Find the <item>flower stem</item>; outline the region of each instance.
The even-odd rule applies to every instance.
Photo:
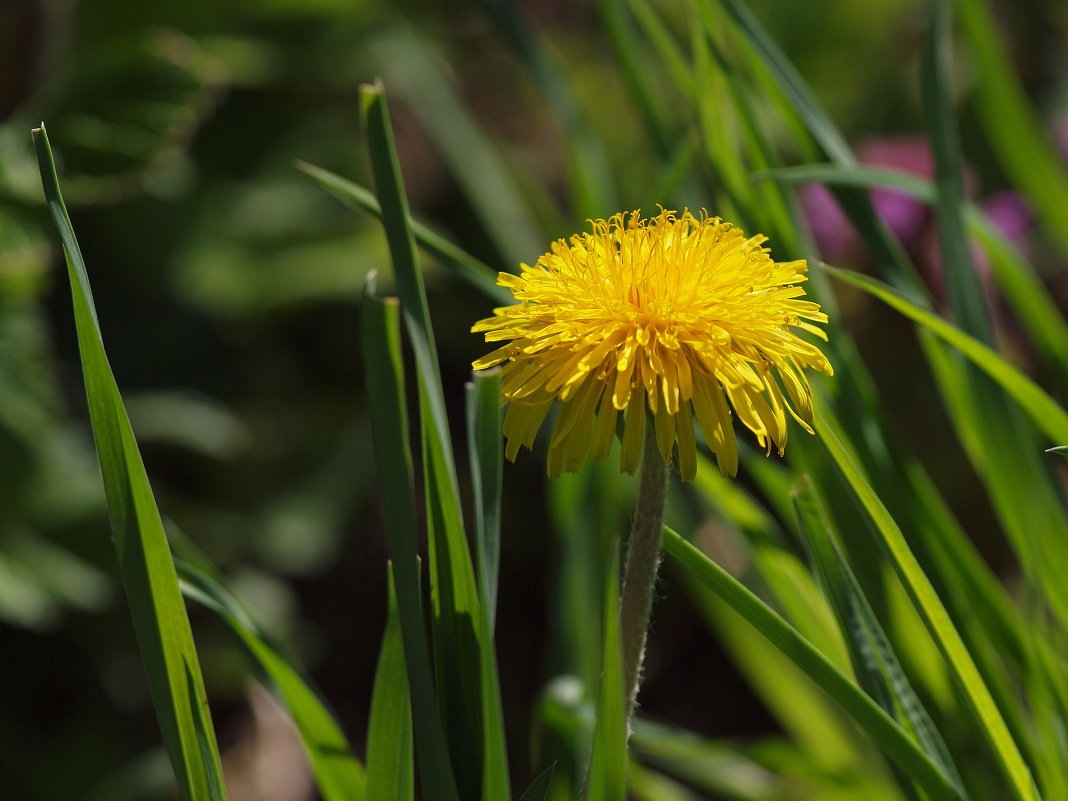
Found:
[[[666,464],[659,452],[653,421],[647,420],[645,441],[640,470],[638,495],[631,533],[628,542],[620,605],[625,697],[627,701],[627,728],[629,736],[639,686],[654,589],[659,565],[663,512],[666,496],[668,472]]]

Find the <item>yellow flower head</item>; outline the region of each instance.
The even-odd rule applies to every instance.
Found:
[[[549,444],[548,475],[576,471],[587,456],[602,460],[608,455],[621,413],[624,418],[620,467],[631,474],[640,462],[647,407],[653,418],[659,453],[667,462],[677,442],[681,478],[692,481],[696,473],[695,417],[724,474],[734,475],[738,459],[731,409],[770,455],[773,444],[781,455],[787,439],[787,412],[811,433],[811,391],[803,369],[833,370],[821,351],[791,330],[797,328],[827,340],[824,332],[813,324],[828,321],[817,304],[804,299],[805,261],[775,263],[762,245],[766,236],[750,237],[721,219],[663,210],[653,219],[641,219],[638,211],[592,222],[593,231],[555,242],[533,267],[521,264],[521,275],[501,273],[497,283],[512,290],[518,304],[495,309],[493,317],[474,324],[473,332],[485,332],[487,342],[507,343],[474,363],[475,370],[502,364],[503,396],[509,405],[504,422],[508,459],[514,460],[521,444],[530,447],[554,400],[563,402]]]

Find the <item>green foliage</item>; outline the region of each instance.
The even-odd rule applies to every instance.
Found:
[[[206,566],[178,560],[176,564],[184,595],[211,610],[227,626],[244,648],[256,671],[275,692],[292,718],[316,777],[317,786],[326,801],[358,800],[366,798],[364,770],[352,753],[352,749],[333,716],[310,681],[290,662],[259,628],[247,611]]]
[[[207,694],[239,710],[250,674],[271,688],[291,719],[312,780],[325,801],[377,799],[568,801],[738,799],[742,801],[1058,801],[1068,798],[1068,590],[1059,572],[1068,559],[1062,456],[1068,451],[1068,333],[1057,253],[1068,251],[1068,174],[1048,141],[1053,125],[1023,93],[1042,76],[1017,74],[985,0],[931,0],[920,53],[911,31],[892,69],[864,62],[900,24],[892,4],[820,5],[805,13],[842,29],[739,0],[605,0],[567,24],[503,0],[433,18],[409,2],[396,20],[327,3],[233,11],[246,30],[238,35],[203,1],[153,27],[135,15],[113,29],[90,11],[68,74],[44,91],[16,71],[14,113],[0,128],[0,617],[37,632],[57,625],[93,659],[81,670],[128,706],[108,613],[113,559],[100,532],[105,507],[164,745],[183,801],[226,797]],[[514,298],[495,281],[592,217],[658,205],[707,209],[771,240],[776,260],[809,259],[812,296],[827,310],[834,377],[816,381],[815,437],[795,426],[782,461],[742,448],[740,479],[726,480],[702,454],[695,484],[672,487],[663,541],[669,560],[650,631],[646,705],[627,732],[620,653],[618,552],[635,488],[610,459],[544,484],[530,470],[539,455],[502,464],[500,375],[468,370],[480,347],[469,324]],[[169,791],[159,755],[95,733],[99,710],[67,748],[13,776],[15,794],[57,798],[98,782],[94,797],[165,798]],[[76,417],[63,408],[62,360],[47,341],[48,250],[28,147],[10,134],[40,111],[59,134],[54,155],[41,126],[34,136],[48,206],[68,264],[77,341],[106,507]],[[928,175],[861,162],[857,131],[921,129]],[[1039,221],[1028,243],[1009,235],[982,196],[1001,181],[1020,191]],[[232,590],[198,557],[174,565],[157,502],[219,563]],[[90,233],[98,312],[56,176],[56,162]],[[826,185],[841,213],[839,256],[811,204],[806,184]],[[921,243],[888,229],[887,190],[924,226]],[[222,642],[185,610],[179,587],[232,635]],[[33,738],[0,732],[0,748],[14,755],[34,753]],[[366,161],[349,155],[358,92]],[[306,674],[351,659],[323,693]],[[758,725],[732,731],[729,708],[743,702]],[[879,93],[892,80],[906,107],[894,118]],[[358,631],[358,646],[339,653],[337,620]],[[1065,24],[1031,10],[1019,31]],[[127,387],[124,406],[101,337]],[[331,712],[330,694],[361,699]],[[735,682],[744,682],[756,698],[737,702]],[[841,96],[878,98],[844,109]],[[713,656],[690,648],[714,640]]]
[[[389,614],[378,663],[372,697],[368,736],[368,770],[367,791],[370,798],[388,798],[400,801],[411,801],[414,797],[414,771],[411,702],[406,675],[403,642],[398,618],[395,586],[391,575],[389,583]]]
[[[220,801],[225,798],[221,764],[200,667],[170,550],[135,439],[106,355],[86,268],[61,194],[47,134],[43,126],[33,131],[46,201],[61,240],[72,291],[82,369],[118,559],[127,598],[163,736],[183,801]]]

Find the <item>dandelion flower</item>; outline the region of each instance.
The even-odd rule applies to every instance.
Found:
[[[811,434],[811,390],[804,371],[810,367],[832,375],[832,368],[820,349],[799,336],[795,328],[826,340],[826,333],[814,324],[828,322],[817,304],[804,299],[805,261],[773,262],[763,236],[749,236],[722,219],[664,210],[649,220],[634,212],[592,222],[592,231],[556,241],[533,267],[522,264],[520,276],[501,272],[497,283],[511,290],[518,303],[494,310],[494,316],[476,323],[471,330],[504,345],[473,363],[476,370],[502,364],[502,392],[508,407],[504,422],[507,458],[514,460],[521,445],[530,448],[554,401],[562,402],[549,444],[548,475],[576,471],[586,458],[605,459],[622,418],[621,468],[633,474],[641,457],[647,413],[652,419],[659,453],[666,462],[675,456],[683,480],[692,480],[696,473],[695,419],[725,475],[736,473],[738,457],[732,417],[738,417],[769,455],[773,447],[782,455],[787,439],[787,413]]]

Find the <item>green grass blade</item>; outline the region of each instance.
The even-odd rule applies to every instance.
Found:
[[[563,474],[549,482],[547,487],[552,527],[559,551],[559,574],[554,626],[562,655],[560,670],[580,678],[586,688],[596,687],[603,668],[603,633],[601,628],[605,574],[604,566],[611,557],[612,542],[627,521],[626,515],[632,507],[634,491],[632,480],[620,474],[614,455],[602,462],[587,461],[577,474]],[[560,769],[557,782],[566,770]]]
[[[688,731],[645,720],[638,719],[630,742],[633,750],[644,762],[680,779],[704,793],[702,797],[727,798],[733,801],[769,801],[789,797],[785,786],[790,779],[781,777],[749,756],[746,750],[729,741],[712,741]]]
[[[478,558],[480,597],[486,609],[491,631],[494,626],[499,573],[501,496],[503,481],[503,448],[501,432],[501,383],[499,370],[475,372],[467,388],[467,419],[473,493],[475,500],[476,537]]]
[[[320,793],[325,801],[360,801],[366,797],[364,773],[339,725],[310,682],[268,639],[243,606],[207,569],[178,559],[176,565],[185,595],[214,613],[240,641],[252,663],[291,715],[310,763]]]
[[[1025,749],[1029,764],[1035,764],[1036,744],[1017,699],[1016,689],[1010,686],[1009,676],[1025,674],[1029,669],[1028,640],[1034,645],[1036,652],[1052,656],[1054,643],[1028,635],[1035,630],[1014,602],[954,516],[923,467],[913,459],[901,459],[901,474],[910,491],[911,505],[905,508],[909,515],[908,529],[918,533],[912,543],[940,595],[947,604],[976,663],[1017,742]]]
[[[992,147],[992,151],[1012,181],[1028,196],[1045,228],[1064,253],[1068,254],[1068,173],[1051,143],[1049,134],[1034,111],[1034,105],[1027,97],[998,37],[998,29],[986,0],[956,0],[965,40],[974,57],[968,60],[970,69],[975,71],[973,86],[980,125]]]
[[[551,765],[542,771],[532,782],[524,792],[518,801],[546,801],[549,792],[552,786],[552,782],[555,769],[555,765]]]
[[[949,413],[950,420],[970,460],[987,486],[993,507],[1022,565],[1029,586],[1038,589],[1063,626],[1068,620],[1068,590],[1059,567],[1068,561],[1068,520],[1060,493],[1040,452],[1034,429],[1019,408],[1010,404],[992,383],[978,384],[979,377],[925,332],[921,340]]]
[[[755,188],[747,178],[748,167],[745,162],[739,145],[738,126],[739,109],[734,100],[725,70],[721,68],[720,59],[713,57],[713,44],[705,31],[696,26],[691,31],[691,49],[693,53],[692,80],[697,86],[689,90],[689,100],[693,106],[704,157],[714,174],[716,181],[716,208],[727,206],[722,213],[741,224],[755,229],[759,224],[753,200]]]
[[[717,68],[722,74],[730,91],[730,100],[737,114],[739,133],[750,163],[758,170],[769,169],[776,159],[773,148],[765,133],[753,92],[744,85],[738,72],[730,63],[720,47],[716,46],[712,32],[716,29],[713,9],[709,7],[702,14],[705,28],[702,37]],[[749,215],[759,215],[748,222],[772,238],[780,252],[803,255],[806,247],[802,241],[805,235],[800,230],[796,214],[786,193],[785,186],[768,187],[769,191],[757,186],[755,202],[750,203]],[[834,301],[832,295],[824,290],[818,278],[814,285],[821,298],[822,308],[833,316],[833,306],[828,306],[828,300]]]
[[[583,797],[589,801],[625,801],[627,790],[626,772],[627,762],[627,715],[623,675],[619,604],[619,568],[618,541],[613,547],[613,555],[607,565],[607,579],[605,585],[603,623],[603,667],[596,708],[596,714],[586,792]]]
[[[1027,629],[1022,616],[996,575],[987,564],[936,488],[923,466],[912,459],[903,464],[903,473],[909,485],[924,530],[931,533],[924,541],[927,559],[938,571],[946,588],[946,596],[958,604],[956,619],[967,617],[974,621],[984,637],[989,639],[1003,659],[1010,662],[1022,660],[1022,633]]]
[[[516,0],[482,0],[496,16],[505,34],[511,41],[545,95],[549,105],[564,131],[564,144],[572,210],[569,216],[575,219],[593,219],[606,217],[619,209],[616,186],[603,147],[588,122],[558,64],[549,54],[535,26],[526,17]]]
[[[416,253],[409,212],[398,165],[384,89],[379,85],[362,87],[361,106],[370,160],[401,303],[401,311],[415,358],[428,533],[435,656],[439,698],[458,791],[466,798],[477,796],[481,779],[478,759],[471,754],[481,754],[480,665],[480,611],[473,567],[463,523],[457,478],[435,344],[425,291]]]
[[[673,530],[665,527],[663,544],[666,552],[704,586],[716,594],[797,665],[871,735],[875,743],[934,799],[962,799],[953,784],[915,741],[880,707],[825,656],[748,589]]]
[[[829,186],[848,186],[867,189],[880,187],[893,188],[927,204],[934,203],[935,190],[931,181],[915,174],[884,167],[873,167],[858,165],[843,165],[832,163],[814,163],[784,167],[778,167],[756,172],[750,178],[755,181],[769,179],[788,184],[823,183]]]
[[[948,0],[931,0],[930,30],[925,42],[922,83],[924,112],[935,162],[937,198],[936,209],[938,237],[950,302],[960,326],[966,331],[987,343],[992,342],[993,330],[982,291],[964,232],[964,193],[962,158],[950,87],[952,59]]]
[[[672,80],[684,98],[691,102],[695,97],[696,89],[693,74],[693,67],[687,59],[682,50],[662,21],[646,0],[625,0],[638,25],[641,29],[645,39],[652,47]]]
[[[1051,640],[1060,639],[1054,636],[1054,625],[1041,621],[1028,629],[1031,663],[1023,684],[1028,696],[1029,707],[1033,712],[1033,722],[1037,744],[1033,760],[1046,792],[1045,801],[1064,801],[1068,796],[1068,742],[1063,735],[1063,723],[1068,715],[1068,689],[1063,680],[1063,664],[1048,646]]]
[[[494,638],[494,630],[500,551],[500,512],[503,475],[503,446],[501,432],[500,374],[497,369],[475,373],[472,382],[467,385],[467,422],[476,523],[479,597],[482,614],[480,638],[483,759],[482,796],[485,801],[510,798],[508,759]]]
[[[968,203],[965,208],[965,219],[968,231],[980,244],[989,258],[994,277],[1015,313],[1018,321],[1028,332],[1032,340],[1047,361],[1059,371],[1068,372],[1068,325],[1058,306],[1031,267],[1015,247],[1003,236],[985,213],[974,204]],[[782,183],[799,184],[817,182],[830,186],[849,186],[861,188],[892,188],[928,205],[935,205],[937,193],[932,182],[919,176],[891,169],[827,164],[813,164],[767,170],[754,174],[753,179],[769,178]]]
[[[725,9],[739,31],[746,39],[788,100],[822,150],[835,162],[845,164],[855,163],[855,158],[848,144],[831,119],[827,116],[801,76],[746,6],[741,0],[719,0],[720,5]]]
[[[663,99],[647,66],[645,43],[635,30],[633,22],[625,9],[626,0],[599,0],[600,15],[610,40],[624,80],[642,119],[656,152],[662,160],[669,160],[676,148],[671,131],[671,126],[666,116]]]
[[[838,164],[849,166],[856,164],[856,158],[844,137],[821,107],[809,87],[778,46],[762,27],[742,0],[704,0],[704,2],[718,2],[725,9],[748,48],[755,71],[767,74],[775,90],[768,93],[781,105],[790,104],[781,111],[788,121],[793,113],[799,117],[825,157]],[[919,277],[900,244],[876,214],[869,198],[862,193],[841,189],[834,193],[843,211],[867,244],[873,257],[889,280],[899,287],[919,286]],[[807,141],[800,140],[796,143],[804,149]]]
[[[964,797],[959,774],[941,736],[914,690],[845,557],[826,511],[809,477],[803,476],[792,495],[799,528],[818,575],[838,619],[839,628],[846,633],[854,670],[862,687],[913,736]]]
[[[93,430],[122,577],[159,724],[183,801],[213,801],[224,797],[221,765],[194,643],[169,546],[137,445],[106,355],[86,268],[62,197],[47,134],[43,125],[33,132],[45,197],[63,246],[72,292],[79,350]]]
[[[1000,385],[1028,414],[1039,428],[1053,441],[1068,441],[1068,414],[1038,385],[1006,361],[1000,354],[935,314],[922,308],[892,287],[862,274],[825,265],[824,269],[837,278],[876,297],[922,326],[959,351]]]
[[[1044,361],[1051,366],[1054,377],[1059,379],[1062,387],[1068,386],[1068,325],[1056,302],[1031,267],[1016,248],[979,209],[970,208],[967,217],[969,231],[975,238],[988,256],[994,278],[1009,304],[1014,310],[1016,319],[1027,333]]]
[[[511,42],[548,101],[549,106],[564,131],[564,146],[571,207],[570,218],[583,220],[607,217],[619,208],[613,175],[602,146],[556,61],[536,27],[524,14],[519,3],[514,0],[482,0],[497,18],[505,35]]]
[[[711,460],[699,454],[695,486],[706,500],[746,538],[753,565],[766,585],[771,597],[786,618],[810,641],[840,667],[848,668],[848,658],[843,640],[834,626],[834,618],[815,581],[802,562],[789,548],[784,547],[785,537],[774,518],[737,482],[724,476]],[[784,495],[789,495],[789,484]]]
[[[1039,457],[1033,431],[1022,416],[1001,393],[991,392],[988,379],[966,364],[959,370],[941,358],[940,386],[952,406],[952,417],[959,430],[969,429],[982,434],[962,433],[971,459],[990,490],[992,502],[1028,573],[1046,594],[1052,608],[1062,622],[1068,622],[1068,595],[1058,568],[1068,557],[1064,534],[1068,529],[1068,519],[1059,487]],[[942,261],[949,285],[952,309],[963,329],[988,343],[993,343],[993,330],[977,274],[972,263],[962,227],[963,178],[949,83],[950,37],[948,0],[936,0],[932,6],[932,22],[927,44],[924,73],[925,105],[937,169],[937,203]]]
[[[847,716],[806,672],[769,640],[753,635],[753,626],[747,619],[684,569],[677,569],[687,594],[709,631],[722,646],[764,708],[776,720],[794,749],[802,755],[814,771],[835,774],[858,774],[870,769],[874,748],[865,740],[858,741],[855,727]],[[846,676],[846,671],[827,656],[827,661]],[[808,641],[813,649],[822,653],[816,644]],[[842,645],[843,663],[848,660]],[[808,639],[799,631],[801,639]]]
[[[1010,783],[1014,796],[1022,801],[1038,801],[1038,796],[1028,768],[972,658],[930,582],[912,553],[901,531],[858,467],[841,441],[824,419],[825,411],[817,415],[815,428],[827,450],[876,526],[894,567],[957,680],[964,696],[995,756]]]
[[[698,144],[692,136],[679,136],[674,130],[679,126],[670,110],[675,104],[676,96],[664,93],[659,85],[660,73],[649,68],[648,37],[640,35],[632,15],[626,8],[632,0],[600,0],[599,7],[602,21],[612,44],[614,55],[619,65],[621,74],[656,155],[659,177],[641,193],[633,204],[636,208],[653,209],[658,204],[674,207],[698,205],[703,194],[699,186],[694,161],[698,151]]]
[[[404,98],[472,208],[488,238],[504,262],[511,265],[527,262],[543,252],[543,235],[536,224],[516,182],[510,179],[510,170],[497,147],[475,121],[442,68],[439,54],[433,52],[429,42],[409,27],[399,25],[376,37],[374,47],[393,95]]]
[[[187,661],[185,665],[187,690],[192,698],[198,698],[200,702],[193,706],[195,732],[201,760],[205,764],[211,764],[214,760],[217,750],[214,731],[208,710],[208,703],[205,695],[198,695],[198,691],[194,669]],[[207,775],[208,789],[208,797],[213,801],[225,801],[226,793],[224,781],[221,772],[209,771]]]
[[[702,801],[703,796],[699,795],[687,786],[667,776],[646,767],[636,759],[630,758],[628,768],[630,791],[630,797],[637,801]]]
[[[685,138],[680,140],[672,155],[664,159],[659,176],[649,195],[643,195],[644,201],[638,205],[642,208],[655,208],[657,202],[678,206],[690,206],[688,199],[699,197],[700,193],[694,186],[695,164],[699,146],[691,139]]]
[[[411,801],[414,797],[414,774],[411,699],[406,678],[404,643],[399,618],[395,583],[391,567],[389,581],[389,610],[374,681],[367,738],[367,798],[394,801]]]
[[[414,729],[423,795],[429,801],[458,801],[459,797],[455,786],[431,670],[432,661],[426,639],[417,549],[418,533],[415,511],[414,483],[403,376],[398,303],[381,300],[374,295],[373,276],[369,276],[362,303],[362,343],[378,475],[384,503],[388,545],[396,582],[398,614],[404,639],[405,660],[412,701]]]
[[[496,302],[503,304],[515,302],[511,291],[496,284],[497,271],[423,224],[412,220],[412,232],[416,243],[451,272]],[[349,208],[362,210],[381,219],[381,209],[377,199],[370,190],[349,180],[316,166],[299,161],[296,166]]]

